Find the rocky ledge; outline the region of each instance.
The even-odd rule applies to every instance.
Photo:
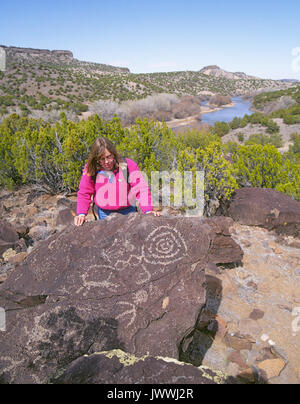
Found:
[[[105,222],[95,222],[91,214],[89,222],[80,229],[72,225],[76,198],[40,194],[27,187],[10,193],[2,190],[0,194],[0,246],[2,255],[0,270],[0,307],[6,310],[6,331],[0,331],[0,383],[41,383],[45,382],[70,383],[80,379],[83,383],[111,381],[109,370],[120,369],[119,381],[156,382],[155,375],[164,374],[164,383],[175,383],[166,363],[173,357],[172,370],[178,377],[178,383],[244,382],[251,383],[300,383],[300,350],[299,341],[300,324],[299,275],[300,261],[298,232],[299,214],[299,203],[271,190],[246,189],[237,191],[225,213],[231,217],[198,218],[188,219],[166,209],[160,218],[136,215],[125,217],[112,216]],[[124,356],[132,358],[133,367],[124,367]],[[209,368],[210,379],[203,379],[203,365]],[[95,365],[95,372],[82,374],[83,369],[90,369],[90,364]],[[106,375],[98,371],[105,362]],[[142,371],[145,379],[139,379],[137,368]],[[144,366],[150,363],[152,371],[147,373]]]

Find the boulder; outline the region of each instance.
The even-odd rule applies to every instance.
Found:
[[[0,257],[8,248],[13,248],[19,239],[17,232],[15,230],[11,224],[4,220],[0,220]]]
[[[66,208],[61,210],[60,210],[57,215],[55,223],[56,226],[62,225],[65,226],[74,222],[74,216],[76,215],[70,208]]]
[[[212,254],[211,247],[218,236],[209,221],[192,218],[166,218],[134,214],[123,216],[114,213],[106,221],[90,222],[81,227],[69,226],[38,245],[20,266],[15,269],[0,288],[0,306],[6,310],[6,331],[0,334],[0,383],[41,383],[54,372],[65,367],[78,357],[96,352],[118,349],[137,355],[164,356],[177,358],[182,339],[194,329],[200,313],[206,302],[205,279],[205,268]]]
[[[239,245],[231,238],[231,233],[230,228],[234,225],[234,221],[230,218],[222,217],[212,217],[207,219],[203,219],[203,223],[206,223],[213,229],[214,235],[210,249],[209,262],[216,264],[240,264],[242,260],[243,256],[243,251]]]
[[[279,234],[283,234],[296,237],[300,237],[300,202],[294,200],[282,193],[272,189],[254,188],[243,188],[236,191],[229,205],[226,215],[230,216],[235,221],[244,225],[264,227],[269,230],[274,230]]]
[[[79,358],[70,364],[64,372],[51,381],[55,384],[179,384],[223,384],[227,383],[226,377],[220,372],[216,372],[204,367],[198,368],[170,358],[154,357],[146,356],[138,358],[133,355],[130,355],[120,350],[114,350],[112,351],[97,353]]]

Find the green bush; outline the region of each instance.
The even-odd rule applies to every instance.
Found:
[[[209,202],[213,200],[225,201],[229,199],[234,191],[238,186],[235,177],[235,169],[225,157],[220,142],[213,142],[205,149],[199,148],[195,150],[189,148],[180,152],[178,158],[178,168],[182,175],[184,171],[190,171],[194,172],[199,171],[203,171],[204,175],[204,213],[209,215]]]
[[[283,146],[283,142],[282,137],[280,134],[265,135],[266,134],[251,134],[249,138],[245,143],[245,145],[250,145],[257,144],[264,145],[269,144],[273,145],[277,148],[279,148]]]
[[[212,130],[212,133],[221,137],[222,137],[229,133],[230,129],[230,125],[225,122],[216,122]]]
[[[300,173],[299,175],[300,165],[293,162],[285,156],[278,152],[275,146],[267,144],[269,145],[257,145],[239,146],[237,150],[233,155],[234,166],[237,170],[237,179],[239,186],[248,186],[266,188],[272,188],[286,193],[290,196],[298,200],[300,197]]]

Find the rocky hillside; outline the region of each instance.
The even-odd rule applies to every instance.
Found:
[[[224,77],[228,79],[239,80],[241,79],[246,80],[260,80],[260,77],[250,76],[242,72],[236,72],[234,73],[228,72],[215,65],[211,65],[213,66],[207,66],[200,70],[200,73],[210,76],[215,77]]]
[[[198,72],[188,71],[165,73],[141,74],[131,74],[127,68],[115,67],[103,64],[84,62],[73,58],[72,52],[68,51],[29,49],[23,48],[0,46],[6,54],[6,70],[0,72],[0,118],[10,113],[15,112],[36,117],[48,118],[50,114],[58,114],[63,109],[69,112],[70,118],[75,119],[90,108],[96,101],[103,100],[120,102],[145,98],[150,95],[161,93],[175,94],[179,96],[186,95],[196,96],[207,93],[229,95],[246,94],[275,89],[285,89],[295,84],[271,80],[264,80],[249,76],[243,73],[228,73],[216,67],[212,69],[206,68]]]

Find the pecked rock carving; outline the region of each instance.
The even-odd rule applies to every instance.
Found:
[[[205,279],[205,268],[209,260],[218,261],[216,257],[216,244],[222,228],[228,228],[231,219],[225,218],[224,224],[216,230],[216,224],[209,226],[210,221],[191,218],[158,218],[133,215],[126,216],[113,215],[105,222],[90,222],[79,228],[72,226],[42,242],[27,258],[25,262],[14,270],[0,289],[0,306],[6,309],[6,332],[0,332],[0,383],[42,383],[58,370],[63,368],[79,357],[99,352],[120,349],[138,357],[145,355],[178,358],[178,349],[184,337],[194,329],[199,315],[206,302]],[[243,256],[240,247],[233,242],[232,250],[239,259]],[[229,233],[225,231],[224,237],[230,238]]]

